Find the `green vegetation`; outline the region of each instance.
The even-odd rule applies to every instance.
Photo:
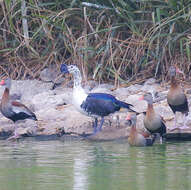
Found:
[[[117,85],[121,82],[127,83],[131,81],[141,80],[153,76],[158,76],[163,77],[170,64],[176,64],[187,73],[189,71],[191,55],[191,0],[109,0],[105,1],[99,0],[86,1],[72,0],[28,0],[0,0],[0,71],[14,78],[24,78],[28,77],[33,78],[37,77],[42,69],[49,64],[55,64],[58,68],[60,63],[64,62],[69,64],[72,63],[78,64],[82,69],[85,80],[90,77],[100,81],[112,81]]]

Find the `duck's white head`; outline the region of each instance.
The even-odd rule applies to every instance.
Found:
[[[81,87],[81,83],[82,79],[81,74],[79,68],[75,65],[70,65],[62,64],[60,68],[61,73],[65,74],[70,73],[73,75],[74,79],[74,87]]]
[[[76,108],[81,112],[83,113],[84,112],[81,107],[82,102],[86,99],[87,95],[81,85],[82,78],[81,75],[80,71],[76,65],[70,65],[62,64],[60,68],[61,73],[66,74],[71,73],[73,75],[74,79],[73,96],[73,103]]]
[[[62,64],[60,68],[61,73],[68,74],[66,73],[70,73],[74,75],[81,73],[80,72],[79,68],[75,65],[70,65]]]

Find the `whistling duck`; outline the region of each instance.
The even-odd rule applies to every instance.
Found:
[[[144,119],[144,125],[147,130],[152,134],[155,133],[159,133],[160,135],[160,141],[162,144],[162,138],[163,136],[166,132],[166,127],[164,123],[164,121],[161,116],[156,113],[153,107],[153,98],[151,93],[147,93],[145,94],[138,99],[147,101],[148,105],[146,113]]]
[[[109,94],[103,93],[91,93],[87,94],[84,90],[81,85],[82,77],[80,71],[78,67],[74,65],[71,65],[67,66],[66,64],[62,64],[60,69],[62,73],[67,74],[65,73],[70,73],[72,74],[74,78],[73,95],[73,104],[79,112],[80,112],[91,117],[95,118],[95,122],[93,124],[94,131],[92,135],[96,134],[97,132],[101,131],[103,123],[104,123],[104,117],[109,115],[110,114],[120,110],[120,108],[126,108],[129,110],[134,111],[130,109],[131,105],[133,107],[132,105],[118,100],[113,96]],[[98,121],[97,117],[101,117],[101,121],[99,127],[97,127]]]
[[[174,66],[171,66],[169,69],[169,75],[171,80],[171,84],[170,89],[167,95],[167,100],[168,104],[175,115],[175,119],[173,120],[175,121],[174,126],[171,130],[173,130],[177,128],[182,129],[190,128],[185,125],[186,123],[186,117],[188,114],[189,110],[187,98],[184,92],[176,78],[176,73],[184,73]],[[176,126],[177,124],[176,112],[182,112],[180,113],[184,114],[184,122],[183,127],[178,127]]]
[[[136,128],[136,125],[137,117],[135,113],[131,113],[133,114],[129,114],[126,119],[128,121],[128,125],[132,126],[131,127],[129,135],[128,140],[129,145],[134,146],[152,146],[156,138],[156,134],[154,134],[152,138],[145,138],[149,136],[144,134],[146,133],[144,133],[138,132]]]
[[[11,79],[9,78],[6,79],[1,81],[0,84],[0,85],[5,86],[5,89],[2,98],[0,108],[2,114],[7,118],[13,121],[14,123],[19,120],[30,119],[34,120],[36,121],[37,119],[34,113],[28,108],[24,105],[19,102],[13,101],[10,100],[10,96],[9,93],[11,85]],[[18,133],[17,135],[16,127],[15,126],[14,134],[13,136],[8,139],[8,140],[13,139],[15,139],[19,137]]]

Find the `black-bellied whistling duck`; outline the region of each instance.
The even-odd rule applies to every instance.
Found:
[[[176,73],[183,73],[179,69],[174,66],[171,66],[169,69],[169,75],[171,79],[171,84],[170,89],[167,95],[167,100],[168,104],[175,115],[175,120],[174,118],[175,123],[173,128],[170,130],[173,130],[177,128],[182,129],[190,128],[185,125],[186,123],[186,117],[188,114],[189,110],[187,98],[184,92],[176,78]],[[182,112],[180,113],[184,114],[184,123],[182,127],[177,127],[177,123],[176,112]]]
[[[166,132],[166,127],[164,123],[164,121],[160,115],[156,113],[153,107],[153,98],[151,93],[147,93],[145,94],[139,98],[139,100],[143,100],[147,101],[148,105],[146,113],[144,119],[144,125],[147,130],[152,134],[155,133],[159,133],[160,135],[160,141],[162,144],[162,138],[163,136]]]
[[[125,108],[129,110],[134,111],[129,107],[133,107],[132,105],[121,101],[116,99],[115,97],[109,94],[103,93],[91,93],[87,94],[81,85],[81,81],[82,79],[80,71],[78,67],[74,65],[71,65],[67,66],[66,64],[62,64],[60,69],[62,73],[67,74],[67,73],[71,73],[72,74],[74,78],[73,97],[73,104],[77,110],[83,114],[90,116],[96,119],[93,125],[94,131],[92,135],[96,134],[97,132],[101,131],[103,123],[104,123],[104,117],[115,112],[120,110],[120,108]],[[98,121],[97,117],[101,117],[101,122],[98,128],[97,127]]]
[[[10,100],[10,96],[9,93],[11,85],[11,80],[12,79],[8,78],[4,80],[1,80],[0,85],[5,86],[5,89],[2,98],[0,108],[2,114],[7,118],[13,121],[14,123],[19,120],[30,119],[34,120],[36,121],[37,119],[34,113],[28,108],[24,105],[19,102],[13,101]],[[14,135],[9,138],[8,140],[15,139],[19,137],[18,133],[17,135],[16,127],[15,126]]]
[[[146,137],[145,134],[137,131],[136,126],[137,117],[135,113],[131,113],[133,114],[128,114],[127,118],[125,119],[130,122],[127,123],[131,126],[131,127],[128,139],[128,143],[132,146],[152,146],[156,138],[156,134],[152,135],[154,136],[150,138],[145,138],[149,136],[147,135]]]

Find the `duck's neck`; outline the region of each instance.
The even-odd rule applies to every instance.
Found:
[[[149,109],[153,109],[153,103],[148,103],[148,107]]]
[[[131,127],[130,132],[130,136],[135,136],[137,133],[136,125],[133,124]]]
[[[136,131],[136,125],[134,123],[131,127],[131,130]]]
[[[171,79],[171,87],[174,88],[178,86],[179,84],[175,76],[172,76]]]
[[[153,114],[154,114],[153,104],[149,103],[148,104],[147,111],[146,115],[149,116]]]
[[[6,87],[3,94],[2,99],[1,103],[2,101],[2,106],[4,104],[8,104],[9,102],[9,89],[10,88]]]
[[[82,88],[81,84],[82,80],[82,78],[81,74],[79,70],[75,70],[77,71],[73,74],[74,80],[74,88]]]
[[[151,99],[147,100],[148,105],[148,109],[153,109],[153,98],[149,98]]]
[[[76,70],[75,74],[74,72],[73,75],[74,79],[73,94],[73,105],[78,109],[79,109],[80,112],[81,110],[81,105],[85,100],[87,97],[87,95],[85,91],[82,87],[81,83],[82,79],[81,74],[79,70]]]

